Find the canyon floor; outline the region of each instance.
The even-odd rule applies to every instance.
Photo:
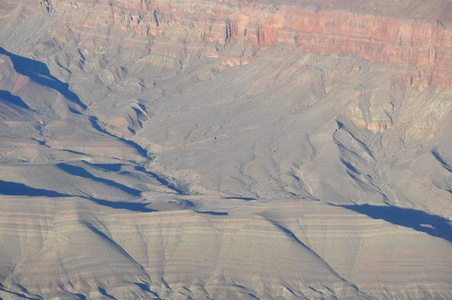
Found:
[[[428,1],[406,0],[339,1],[127,0],[122,1],[4,0],[0,1],[0,299],[452,299],[452,4],[449,0]]]

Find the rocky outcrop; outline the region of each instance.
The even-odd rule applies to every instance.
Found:
[[[229,64],[234,61],[240,64],[247,63],[253,56],[245,53],[247,48],[264,47],[283,45],[299,48],[307,52],[326,54],[339,52],[376,62],[417,68],[404,75],[406,84],[439,85],[448,87],[452,86],[452,29],[451,22],[445,17],[434,20],[405,19],[403,15],[398,16],[391,14],[376,15],[369,11],[356,11],[356,7],[322,6],[290,4],[283,2],[272,4],[261,2],[235,1],[211,2],[193,1],[99,1],[95,3],[88,1],[79,1],[75,3],[64,0],[53,0],[51,10],[45,1],[41,3],[50,11],[54,24],[51,34],[59,40],[66,40],[71,37],[82,43],[90,43],[94,42],[103,47],[118,43],[123,47],[133,47],[150,48],[158,52],[171,52],[179,57],[189,55],[217,57],[223,48],[234,45],[237,59],[228,59]],[[443,4],[443,10],[447,11],[447,4]]]

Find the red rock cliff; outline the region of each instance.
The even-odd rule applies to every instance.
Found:
[[[285,43],[309,52],[328,54],[340,51],[346,54],[373,61],[383,63],[417,67],[416,71],[411,71],[405,76],[406,84],[420,83],[426,85],[433,84],[452,87],[452,24],[447,17],[447,12],[452,11],[450,2],[444,1],[431,5],[431,15],[426,15],[429,7],[419,4],[418,13],[425,12],[422,19],[408,19],[403,16],[398,17],[389,11],[382,15],[382,9],[377,11],[370,9],[379,5],[387,0],[365,2],[356,1],[353,7],[347,0],[340,7],[333,1],[316,1],[322,5],[298,6],[296,2],[273,4],[267,2],[228,0],[223,1],[153,0],[103,1],[81,1],[55,0],[51,3],[42,2],[55,18],[55,34],[61,37],[70,34],[80,41],[94,40],[99,43],[107,44],[119,41],[123,47],[151,47],[167,43],[166,49],[172,49],[171,42],[198,43],[188,49],[189,54],[216,56],[215,52],[229,44],[235,43],[243,48],[272,46]],[[364,11],[355,8],[365,4],[368,9]],[[414,14],[415,9],[411,9],[408,17]]]

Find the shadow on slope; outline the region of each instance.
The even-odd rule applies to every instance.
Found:
[[[111,180],[94,176],[83,168],[81,167],[70,165],[65,163],[61,163],[56,165],[60,169],[69,174],[89,179],[98,182],[100,182],[118,189],[122,190],[122,191],[137,197],[141,195],[141,191],[137,190]]]
[[[151,176],[155,179],[161,184],[172,190],[176,193],[180,195],[189,195],[189,191],[182,189],[177,186],[173,183],[169,181],[165,178],[157,173],[151,172],[147,170],[143,167],[136,167],[135,169],[139,171],[143,172]]]
[[[99,125],[99,120],[95,117],[90,115],[89,119],[91,124],[93,128],[107,135],[117,139],[125,143],[134,148],[135,148],[138,153],[139,154],[144,157],[147,157],[148,154],[146,150],[136,143],[132,141],[116,136],[110,133]]]
[[[13,104],[22,108],[29,109],[29,107],[20,97],[13,95],[8,91],[0,90],[0,100],[4,100],[9,103],[12,104]]]
[[[257,200],[256,198],[248,197],[236,197],[230,196],[232,197],[223,197],[226,199],[230,199],[234,200],[234,199],[246,201],[252,201]]]
[[[98,163],[94,164],[86,162],[87,163],[90,165],[103,170],[113,172],[119,172],[121,171],[121,167],[125,165],[123,164],[118,163],[116,164],[102,164]]]
[[[435,158],[443,167],[445,169],[451,173],[452,173],[452,168],[442,157],[437,150],[434,150],[430,152],[432,153],[432,154]]]
[[[100,199],[84,197],[81,196],[64,194],[49,190],[33,188],[21,183],[9,182],[0,180],[0,195],[16,196],[37,197],[47,197],[51,198],[64,197],[79,197],[95,202],[96,204],[117,209],[125,209],[130,211],[141,212],[153,212],[157,210],[145,207],[148,205],[145,203],[121,202],[117,202]]]
[[[193,210],[196,212],[202,214],[206,214],[220,216],[225,216],[229,214],[228,212],[223,212],[209,211],[205,211]]]
[[[83,109],[86,109],[87,107],[79,98],[75,93],[69,90],[69,85],[59,80],[55,77],[51,75],[49,69],[44,63],[20,56],[10,53],[0,46],[0,53],[8,56],[11,60],[17,72],[28,77],[35,82],[42,85],[56,90],[65,97],[72,102],[78,105]]]
[[[139,212],[154,212],[158,210],[147,208],[147,203],[122,202],[115,202],[106,200],[91,198],[87,198],[90,200],[100,205],[105,206],[106,206],[117,209],[125,209],[130,211]]]
[[[374,206],[366,204],[362,205],[336,205],[368,216],[375,219],[382,219],[390,223],[414,229],[414,230],[426,233],[432,236],[442,238],[452,243],[452,228],[451,221],[448,220],[439,216],[430,215],[422,211],[397,207],[385,206]]]
[[[54,191],[42,189],[38,189],[30,187],[21,183],[9,182],[0,180],[0,195],[25,196],[32,196],[55,197],[68,197],[68,195],[62,194]]]
[[[7,295],[12,297],[9,299],[27,299],[34,300],[38,300],[41,298],[33,298],[29,297],[24,294],[7,290],[1,287],[0,288],[0,292],[4,292]],[[24,289],[24,293],[26,290],[27,289]]]

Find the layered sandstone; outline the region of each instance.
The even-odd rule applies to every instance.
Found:
[[[246,63],[252,58],[243,50],[252,47],[269,47],[282,44],[300,48],[307,52],[326,54],[340,52],[376,62],[417,68],[406,72],[405,81],[409,86],[413,84],[451,86],[452,58],[452,29],[450,20],[443,15],[451,6],[446,2],[440,4],[438,19],[415,19],[388,13],[378,16],[372,11],[373,3],[366,3],[367,11],[358,11],[359,4],[342,6],[329,4],[301,6],[287,2],[272,4],[256,2],[229,1],[218,3],[206,3],[198,1],[129,1],[113,2],[101,1],[94,4],[90,1],[79,1],[75,3],[60,0],[52,2],[50,13],[54,24],[50,33],[59,40],[67,40],[69,36],[85,44],[94,42],[102,47],[119,43],[121,47],[148,48],[158,52],[172,53],[179,57],[190,55],[213,57],[219,57],[222,48],[238,44],[236,63]]]
[[[450,278],[448,274],[452,263],[450,255],[451,244],[441,238],[429,236],[425,233],[393,225],[383,220],[375,220],[347,209],[311,201],[289,200],[260,203],[210,197],[171,197],[172,202],[163,194],[151,193],[144,196],[148,211],[106,208],[77,197],[60,198],[3,196],[1,203],[0,243],[2,272],[1,276],[2,288],[18,295],[33,297],[76,299],[83,297],[91,299],[123,298],[140,299],[254,299],[258,298],[309,299],[329,297],[367,299],[371,296],[379,298],[450,298]],[[386,287],[383,291],[375,287],[375,280]],[[428,263],[423,259],[427,255],[432,255]],[[434,254],[431,247],[419,240],[434,246]]]

